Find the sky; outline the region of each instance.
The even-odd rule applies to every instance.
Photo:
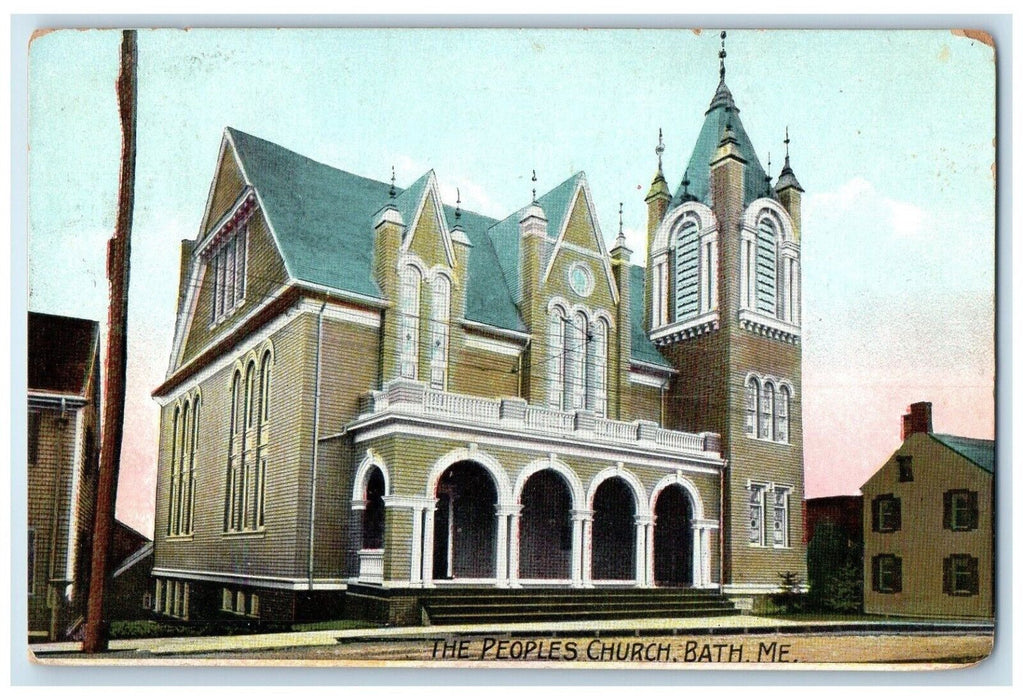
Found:
[[[463,207],[501,219],[529,202],[533,168],[543,192],[580,170],[586,171],[602,231],[610,244],[618,228],[618,202],[624,202],[624,227],[634,263],[645,263],[646,193],[655,171],[658,128],[665,132],[664,172],[675,190],[718,82],[718,30],[160,30],[139,31],[138,149],[131,267],[126,418],[116,516],[145,534],[152,533],[159,414],[150,393],[166,375],[174,327],[180,240],[197,236],[224,128],[229,125],[355,174],[387,181],[394,165],[399,186],[407,186],[432,167],[447,202],[460,190]],[[807,497],[855,493],[900,444],[900,415],[916,400],[934,403],[934,431],[991,439],[994,435],[994,220],[995,52],[977,40],[943,31],[735,31],[727,33],[727,82],[758,155],[776,175],[784,158],[785,128],[790,130],[791,164],[803,188],[803,423]],[[115,92],[121,32],[62,30],[36,37],[29,53],[29,310],[106,320],[105,246],[115,223],[120,136]]]

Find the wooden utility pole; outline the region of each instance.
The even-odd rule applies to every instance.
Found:
[[[113,527],[124,420],[126,359],[127,355],[127,318],[131,229],[133,216],[136,149],[137,50],[135,30],[125,30],[122,38],[119,74],[116,85],[122,136],[121,165],[119,183],[117,219],[113,235],[108,242],[107,259],[107,273],[110,290],[108,317],[107,353],[104,369],[105,395],[98,489],[93,532],[90,585],[87,606],[86,630],[83,651],[87,653],[103,652],[108,648],[109,623],[104,614],[104,599],[109,580],[107,562]]]

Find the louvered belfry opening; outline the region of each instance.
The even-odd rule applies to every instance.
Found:
[[[654,575],[656,585],[666,587],[679,587],[692,585],[692,506],[689,496],[680,485],[675,484],[665,489],[658,495],[654,511]]]
[[[636,527],[635,522],[636,506],[634,494],[625,480],[614,476],[600,484],[594,496],[593,509],[592,579],[596,580],[625,581],[635,579],[635,561]]]
[[[497,491],[493,481],[485,468],[476,463],[467,461],[454,464],[443,473],[439,481],[436,494],[437,502],[434,525],[433,579],[452,579],[456,578],[483,579],[494,578],[496,574],[496,513]]]
[[[562,477],[552,470],[543,470],[531,476],[524,486],[521,499],[523,508],[520,523],[520,533],[519,576],[525,579],[569,579],[571,575],[572,542],[571,497],[568,486]]]

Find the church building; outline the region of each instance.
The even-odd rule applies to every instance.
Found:
[[[648,195],[648,253],[645,267],[632,264],[621,226],[609,249],[585,174],[580,172],[498,221],[444,201],[432,169],[405,188],[344,172],[230,127],[225,130],[199,235],[182,243],[175,337],[166,379],[152,394],[162,408],[156,506],[154,609],[181,620],[224,616],[288,621],[343,614],[403,623],[442,619],[429,609],[430,596],[453,590],[577,592],[622,590],[707,592],[741,602],[778,590],[783,571],[805,578],[801,404],[800,186],[788,162],[775,180],[763,170],[725,81],[723,48],[719,82],[679,184],[672,192],[659,161]]]

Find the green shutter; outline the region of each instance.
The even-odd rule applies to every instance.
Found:
[[[969,529],[976,529],[979,525],[978,493],[972,491],[968,493],[969,523]]]
[[[953,557],[946,557],[943,561],[943,592],[948,595],[952,595],[954,586],[953,581]]]
[[[876,497],[871,501],[872,521],[872,532],[880,532],[880,512],[879,503],[880,497]]]
[[[902,561],[900,557],[892,557],[894,573],[893,572],[892,592],[898,593],[902,591]]]
[[[871,561],[872,583],[872,590],[876,592],[880,592],[880,561],[881,555],[874,555]]]
[[[893,517],[893,531],[897,531],[901,530],[901,499],[892,497],[892,501],[894,514]]]
[[[951,491],[946,491],[944,494],[943,529],[952,529],[953,496]]]
[[[979,593],[979,562],[978,558],[970,556],[967,561],[967,569],[969,573],[969,588],[970,594],[975,595]]]

